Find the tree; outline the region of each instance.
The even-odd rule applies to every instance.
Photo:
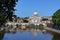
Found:
[[[29,24],[27,27],[28,29],[31,28],[35,29],[35,25],[33,24]]]
[[[39,27],[40,30],[43,30],[44,29],[44,25],[40,24]]]
[[[1,25],[6,22],[7,19],[9,19],[9,21],[12,21],[12,17],[15,10],[14,8],[16,4],[16,2],[19,0],[0,0],[0,25]]]
[[[60,26],[60,9],[55,12],[52,17],[52,21],[54,22],[54,27],[56,26],[56,27],[60,28],[59,26]],[[57,25],[57,26],[56,25]]]
[[[17,16],[15,15],[13,15],[12,21],[13,19],[16,23],[17,21]]]

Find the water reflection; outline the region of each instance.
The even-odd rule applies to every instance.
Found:
[[[54,33],[53,35],[53,39],[51,40],[60,40],[60,34]]]
[[[0,34],[0,40],[2,40],[4,36],[5,32],[6,31],[1,31]]]
[[[3,39],[4,40],[52,40],[52,37],[54,37],[50,34],[45,34],[41,32],[28,32],[24,31],[26,32],[17,32],[13,34],[14,33],[5,33],[5,35]]]

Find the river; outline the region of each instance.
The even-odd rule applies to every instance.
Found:
[[[28,32],[24,31],[26,32],[22,32],[10,33],[5,33],[5,36],[4,34],[3,40],[52,40],[53,36],[53,35],[48,33],[44,33],[40,31],[41,32]]]

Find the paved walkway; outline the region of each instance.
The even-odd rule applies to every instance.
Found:
[[[50,31],[55,32],[60,34],[60,30],[57,30],[52,28],[46,27],[45,29]]]

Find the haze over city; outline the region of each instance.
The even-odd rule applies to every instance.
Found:
[[[60,0],[19,0],[17,3],[16,7],[14,8],[16,9],[15,14],[20,17],[28,17],[33,15],[34,11],[37,11],[40,17],[41,16],[52,16],[55,11],[56,13],[56,10],[60,9]]]

